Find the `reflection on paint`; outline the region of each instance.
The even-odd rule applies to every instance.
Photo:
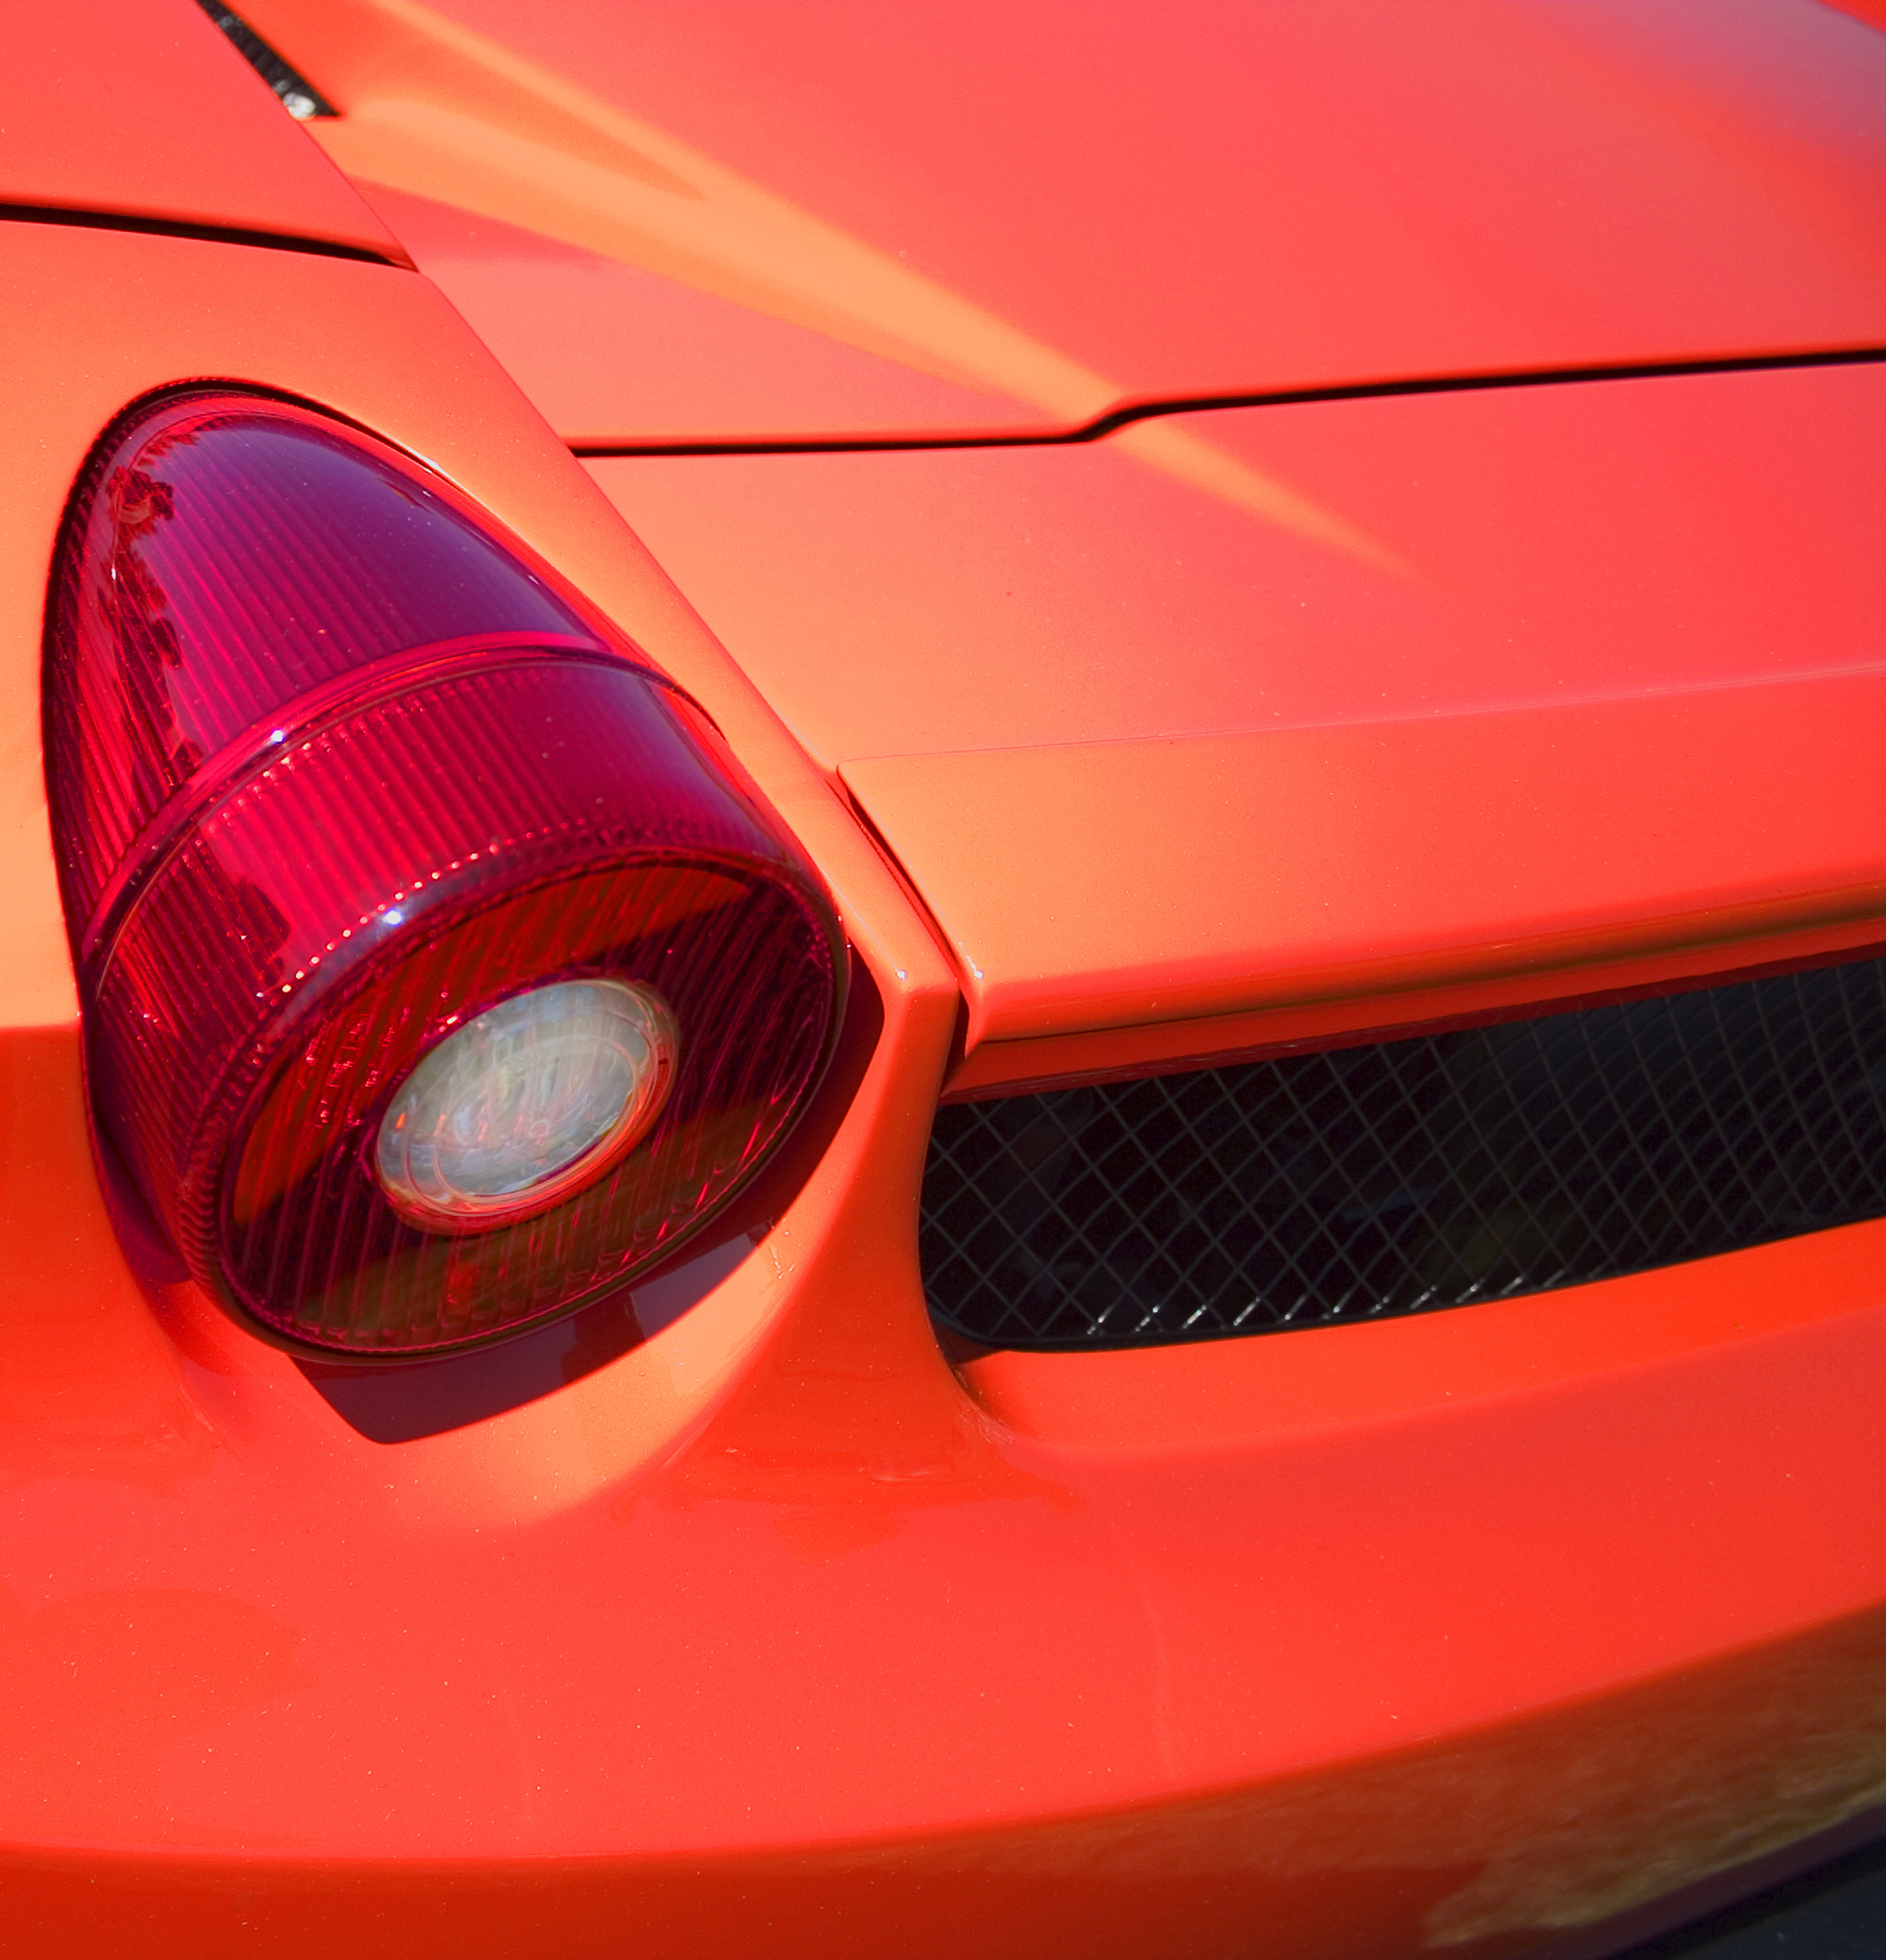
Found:
[[[349,175],[440,201],[676,281],[955,385],[1005,395],[1039,407],[1049,427],[1080,426],[1117,407],[1123,391],[1113,382],[1025,334],[954,291],[734,174],[638,119],[409,0],[351,0],[345,32],[333,25],[323,75],[346,113],[307,125]],[[1297,491],[1182,429],[1136,428],[1128,446],[1150,465],[1291,533],[1379,566],[1396,566],[1392,555]]]

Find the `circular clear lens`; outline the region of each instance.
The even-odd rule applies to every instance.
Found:
[[[603,1172],[647,1132],[662,1107],[673,1072],[678,1038],[672,1013],[652,988],[606,980],[557,982],[511,997],[455,1032],[422,1057],[387,1112],[378,1134],[374,1169],[393,1206],[410,1221],[435,1231],[507,1223],[547,1209]]]

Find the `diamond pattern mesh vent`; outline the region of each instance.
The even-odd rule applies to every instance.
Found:
[[[972,1339],[1009,1347],[1076,1348],[1167,1342],[1406,1314],[1592,1281],[1886,1214],[1886,960],[1875,959],[1558,1015],[1233,1067],[941,1108],[933,1134],[923,1189],[920,1250],[926,1290],[937,1320]]]

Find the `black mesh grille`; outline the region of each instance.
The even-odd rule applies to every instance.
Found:
[[[1886,960],[1873,959],[1579,1011],[1209,1071],[951,1106],[938,1111],[924,1182],[919,1250],[935,1316],[971,1339],[1018,1348],[1097,1347],[1181,1340],[1401,1315],[1614,1276],[1886,1213]]]

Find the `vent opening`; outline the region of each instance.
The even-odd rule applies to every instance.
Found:
[[[1232,1067],[942,1107],[936,1117],[924,1180],[919,1251],[932,1314],[946,1327],[979,1343],[1040,1350],[1174,1342],[1405,1315],[1595,1281],[1886,1215],[1886,961],[1876,957],[1646,999]]]

